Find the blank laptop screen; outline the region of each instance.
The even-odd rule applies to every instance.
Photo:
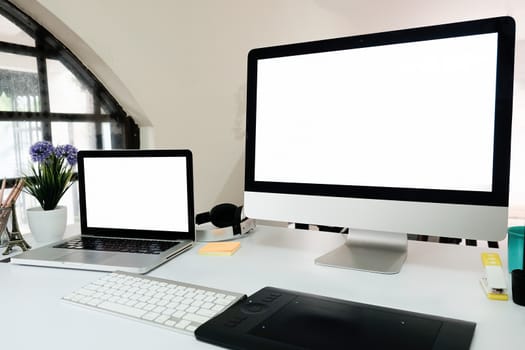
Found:
[[[87,156],[83,159],[84,192],[85,198],[85,221],[87,228],[123,229],[153,231],[188,232],[190,228],[189,218],[188,183],[187,158],[182,156],[178,157],[170,156],[120,156],[91,157]]]

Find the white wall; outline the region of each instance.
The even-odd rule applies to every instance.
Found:
[[[246,59],[247,52],[254,47],[356,34],[509,14],[519,17],[525,17],[521,0],[318,0],[25,0],[13,0],[16,4],[44,25],[76,53],[120,101],[128,113],[134,116],[140,125],[148,128],[143,132],[148,146],[193,149],[195,162],[196,211],[203,211],[220,202],[242,203]],[[520,24],[518,19],[518,36],[525,40]]]

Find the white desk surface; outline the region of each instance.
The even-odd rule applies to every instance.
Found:
[[[522,349],[525,343],[525,307],[518,306],[510,300],[506,302],[489,300],[482,291],[478,280],[483,274],[480,253],[484,251],[497,251],[506,265],[506,249],[494,249],[412,241],[409,242],[408,257],[399,275],[384,275],[314,265],[315,258],[343,243],[346,236],[331,233],[259,226],[250,236],[241,239],[241,248],[232,256],[201,256],[196,251],[205,243],[197,243],[194,248],[153,271],[149,275],[251,294],[265,286],[273,286],[359,302],[368,303],[477,322],[471,349],[479,350],[510,349]],[[212,349],[216,347],[197,341],[194,337],[124,318],[75,306],[61,301],[61,297],[102,276],[100,272],[34,267],[0,263],[0,348],[5,349],[175,349]]]

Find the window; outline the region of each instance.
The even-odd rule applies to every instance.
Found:
[[[6,177],[10,188],[30,167],[29,148],[36,141],[47,140],[56,145],[70,143],[80,149],[96,149],[139,148],[139,128],[98,80],[72,53],[49,32],[9,2],[0,0],[0,180]],[[74,185],[62,200],[61,204],[68,206],[68,215],[70,222],[78,218],[77,189]],[[25,208],[39,205],[29,195],[22,195],[17,202],[17,216],[23,231],[25,228]]]

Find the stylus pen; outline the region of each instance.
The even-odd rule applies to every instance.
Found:
[[[0,206],[2,206],[3,201],[3,197],[6,186],[6,179],[4,176],[0,190]]]

